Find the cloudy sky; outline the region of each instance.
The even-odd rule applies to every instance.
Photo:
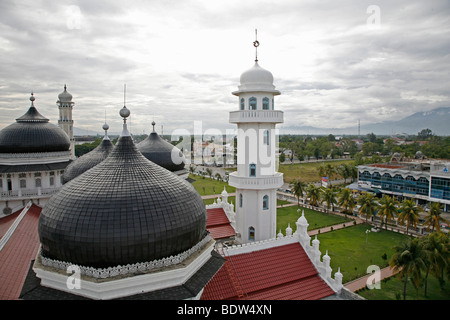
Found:
[[[238,87],[240,74],[252,66],[255,58],[254,42],[256,27],[260,44],[258,51],[259,65],[273,73],[276,87],[282,94],[276,98],[275,107],[285,112],[285,122],[279,129],[291,130],[297,126],[307,126],[341,128],[354,125],[356,134],[358,119],[362,124],[402,118],[417,112],[450,105],[450,4],[449,0],[364,1],[262,0],[104,1],[38,1],[1,0],[0,8],[0,128],[7,126],[28,110],[30,91],[35,92],[35,107],[56,125],[58,117],[56,99],[66,83],[75,103],[73,114],[76,128],[100,132],[106,116],[111,132],[120,132],[121,120],[118,113],[123,104],[123,87],[127,86],[126,103],[131,112],[130,123],[132,134],[149,133],[153,119],[159,132],[164,125],[164,134],[169,134],[176,129],[194,130],[194,121],[201,121],[202,131],[212,127],[221,130],[235,127],[228,123],[229,112],[238,109],[238,98],[230,94]]]

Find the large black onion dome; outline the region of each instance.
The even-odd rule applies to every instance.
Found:
[[[163,139],[153,130],[148,137],[141,142],[136,145],[138,149],[146,158],[155,163],[168,170],[173,172],[178,171],[184,169],[185,165],[185,159],[183,155],[179,149]],[[174,161],[173,158],[181,160],[179,161]],[[152,124],[154,125],[154,121]]]
[[[48,119],[41,115],[34,106],[34,95],[29,98],[33,102],[26,113],[20,117],[16,119],[16,123],[11,124],[0,131],[0,153],[24,153],[45,152],[68,151],[70,146],[70,141],[68,135],[60,128],[50,123]]]
[[[122,136],[109,156],[99,164],[66,184],[47,203],[40,216],[38,229],[43,255],[49,258],[81,265],[100,268],[149,261],[178,254],[187,250],[199,242],[206,234],[206,209],[201,197],[189,183],[148,160],[138,151],[130,136]]]
[[[109,138],[105,137],[98,146],[94,149],[78,158],[67,166],[64,172],[62,179],[64,184],[75,178],[83,173],[88,170],[92,168],[107,158],[111,151],[113,150],[114,146]]]

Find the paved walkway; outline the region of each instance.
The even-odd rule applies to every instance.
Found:
[[[369,275],[356,279],[344,284],[344,287],[348,289],[349,291],[354,292],[355,292],[366,287],[368,278],[372,276],[372,274],[369,274]],[[393,276],[394,274],[390,267],[387,267],[380,270],[380,281],[386,278]]]

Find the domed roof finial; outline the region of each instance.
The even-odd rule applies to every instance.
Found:
[[[105,132],[104,139],[109,139],[108,135],[107,134],[108,128],[109,130],[109,125],[105,122],[102,127],[102,128]]]
[[[155,121],[152,121],[153,131],[153,132],[157,132],[155,130],[155,125],[156,125]]]
[[[126,103],[125,99],[126,95],[126,83],[124,86],[124,105],[122,109],[121,109],[119,113],[121,117],[122,117],[124,122],[123,125],[123,130],[121,136],[130,136],[130,134],[127,129],[126,118],[130,116],[130,112],[129,109],[126,108]]]
[[[255,29],[255,42],[254,40],[253,45],[255,48],[255,62],[258,62],[258,57],[257,53],[258,55],[257,49],[259,45],[259,41],[257,39],[257,29]]]
[[[64,87],[64,91],[67,91],[67,87],[65,83]]]
[[[34,94],[35,93],[31,92],[31,95],[29,99],[32,103],[32,106],[35,100]]]

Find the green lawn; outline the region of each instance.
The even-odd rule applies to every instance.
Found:
[[[447,279],[442,291],[438,281],[434,276],[429,276],[427,287],[427,297],[424,296],[424,288],[423,284],[417,291],[412,284],[409,280],[408,282],[406,292],[406,300],[450,300],[450,285]],[[374,289],[370,290],[366,288],[357,292],[361,296],[369,300],[403,300],[403,281],[399,280],[397,276],[395,276],[381,281],[380,289]]]
[[[327,249],[331,260],[331,267],[335,273],[339,267],[344,277],[343,280],[344,283],[360,277],[367,275],[367,268],[371,265],[376,265],[382,268],[388,266],[388,262],[394,251],[393,246],[407,240],[408,236],[399,233],[383,230],[377,233],[373,232],[365,233],[371,226],[364,224],[360,224],[318,235],[320,242],[320,249],[323,255]],[[386,253],[386,260],[382,257]]]
[[[351,223],[353,220],[346,218],[331,214],[327,214],[309,209],[300,207],[300,209],[305,211],[305,217],[307,220],[309,225],[308,230],[311,230],[333,225],[347,222]],[[301,215],[301,211],[299,213],[297,212],[298,206],[289,206],[291,207],[277,208],[277,234],[280,229],[284,235],[289,222],[291,227],[295,232],[296,228],[295,223]]]
[[[195,175],[190,174],[189,177],[194,180],[195,180],[192,184],[197,191],[201,196],[206,195],[221,194],[225,186],[227,193],[235,193],[235,188],[228,185],[228,183],[222,181],[218,181],[214,179],[210,179],[209,177],[203,177]]]
[[[320,181],[320,178],[317,172],[317,170],[322,163],[330,163],[333,167],[338,166],[342,164],[349,164],[354,162],[354,160],[336,160],[336,161],[303,163],[289,164],[281,164],[278,171],[284,174],[284,181],[288,183],[298,178],[307,183],[316,182]],[[340,174],[332,178],[335,179],[341,179]],[[350,179],[347,180],[350,181]]]

